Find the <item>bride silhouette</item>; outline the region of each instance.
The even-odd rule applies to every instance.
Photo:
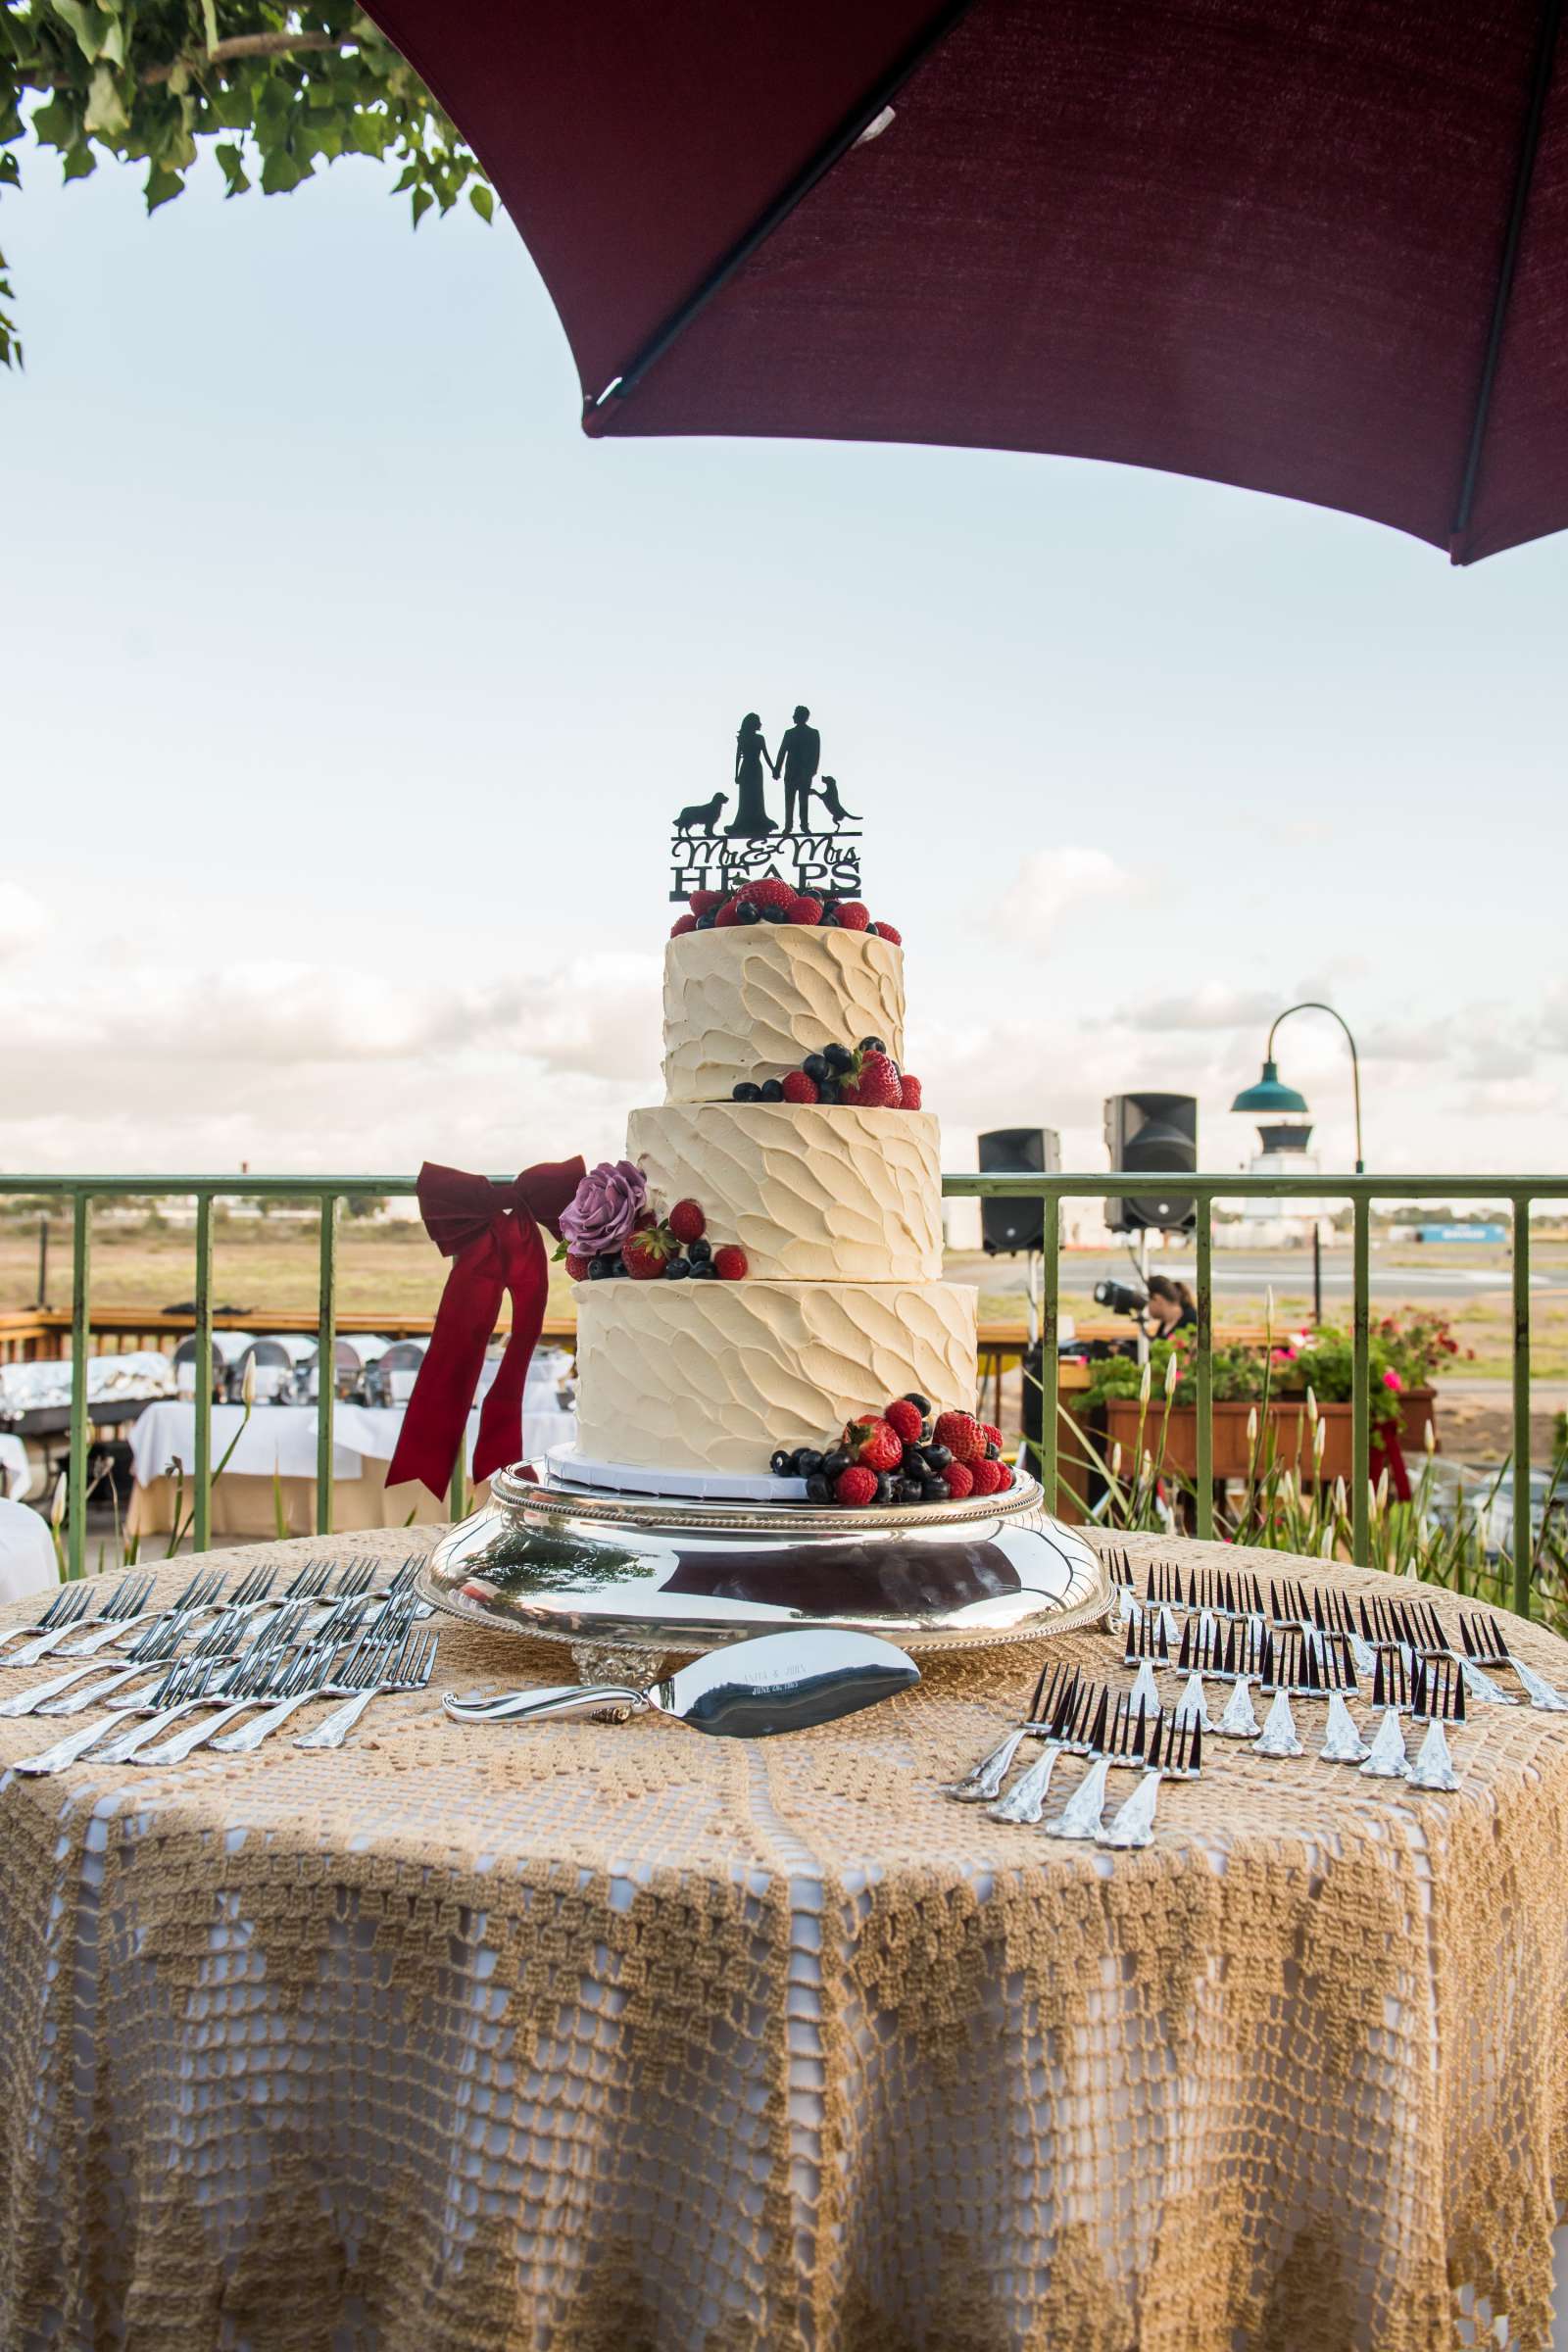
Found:
[[[767,813],[764,793],[764,770],[773,766],[761,731],[761,721],[758,713],[747,713],[738,730],[734,777],[738,796],[736,816],[726,829],[729,835],[763,836],[777,830]]]

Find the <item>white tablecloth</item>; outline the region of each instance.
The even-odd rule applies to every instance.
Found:
[[[0,1602],[21,1599],[54,1586],[59,1576],[48,1525],[36,1512],[18,1502],[0,1499]]]
[[[0,1433],[0,1494],[19,1503],[27,1496],[32,1488],[33,1472],[23,1439],[8,1433]]]
[[[214,1405],[212,1412],[212,1461],[215,1469],[237,1436],[238,1440],[224,1477],[314,1478],[317,1470],[318,1410],[316,1406],[256,1406],[246,1427],[241,1405]],[[195,1468],[195,1411],[193,1402],[170,1400],[151,1403],[129,1430],[134,1474],[139,1485],[147,1486],[177,1463],[189,1477]],[[405,1409],[340,1403],[334,1413],[333,1480],[353,1481],[362,1475],[364,1459],[390,1460],[403,1423]],[[575,1416],[556,1407],[554,1385],[543,1391],[548,1402],[535,1403],[532,1384],[524,1401],[523,1447],[529,1458],[575,1438]],[[477,1410],[468,1415],[466,1457],[470,1473],[478,1427]]]

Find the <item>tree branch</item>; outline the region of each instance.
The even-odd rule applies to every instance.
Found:
[[[336,50],[362,45],[334,33],[302,31],[281,31],[233,36],[217,42],[210,51],[193,53],[163,66],[152,67],[137,77],[147,86],[167,81],[177,64],[183,64],[198,74],[204,66],[219,66],[236,60]]]

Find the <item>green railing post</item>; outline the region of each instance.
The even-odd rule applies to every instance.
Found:
[[[1206,1195],[1196,1196],[1197,1366],[1196,1521],[1198,1538],[1207,1540],[1213,1537],[1212,1308],[1212,1199]]]
[[[1512,1291],[1513,1324],[1512,1386],[1513,1450],[1513,1609],[1527,1619],[1531,1612],[1531,1576],[1534,1544],[1531,1506],[1530,1253],[1529,1198],[1516,1195],[1512,1201]]]
[[[324,1192],[319,1195],[319,1258],[318,1350],[317,1533],[324,1535],[332,1533],[334,1510],[333,1486],[334,1448],[336,1305],[335,1289],[336,1194]]]
[[[88,1366],[89,1357],[90,1195],[78,1192],[74,1200],[73,1249],[73,1355],[68,1482],[68,1577],[78,1580],[85,1572]]]
[[[1370,1393],[1369,1382],[1370,1264],[1369,1202],[1367,1196],[1358,1192],[1353,1200],[1352,1413],[1352,1558],[1357,1565],[1370,1565]]]
[[[1052,1193],[1042,1197],[1043,1292],[1041,1325],[1041,1441],[1037,1468],[1048,1510],[1055,1510],[1058,1487],[1059,1338],[1059,1198]]]
[[[195,1344],[194,1425],[195,1446],[192,1538],[195,1552],[204,1552],[211,1547],[213,1346],[213,1271],[212,1198],[204,1193],[197,1200],[195,1237]]]

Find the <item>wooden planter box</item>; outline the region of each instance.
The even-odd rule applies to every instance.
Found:
[[[1212,1472],[1216,1480],[1245,1479],[1252,1468],[1247,1422],[1253,1408],[1249,1402],[1216,1402],[1213,1408]],[[1298,1479],[1309,1485],[1314,1477],[1310,1426],[1304,1399],[1289,1398],[1272,1402],[1269,1411],[1275,1462],[1294,1469]],[[1329,1402],[1318,1407],[1327,1434],[1321,1474],[1330,1482],[1341,1476],[1348,1482],[1352,1468],[1351,1405]],[[1398,1427],[1401,1445],[1413,1476],[1424,1453],[1426,1429],[1434,1422],[1434,1392],[1429,1387],[1404,1394]],[[1118,1442],[1122,1447],[1122,1475],[1125,1480],[1136,1474],[1140,1409],[1136,1399],[1112,1398],[1105,1403],[1105,1456]],[[1197,1472],[1197,1411],[1193,1406],[1172,1409],[1164,1455],[1165,1467],[1192,1480]],[[1158,1461],[1166,1407],[1154,1399],[1144,1416],[1144,1448]]]

